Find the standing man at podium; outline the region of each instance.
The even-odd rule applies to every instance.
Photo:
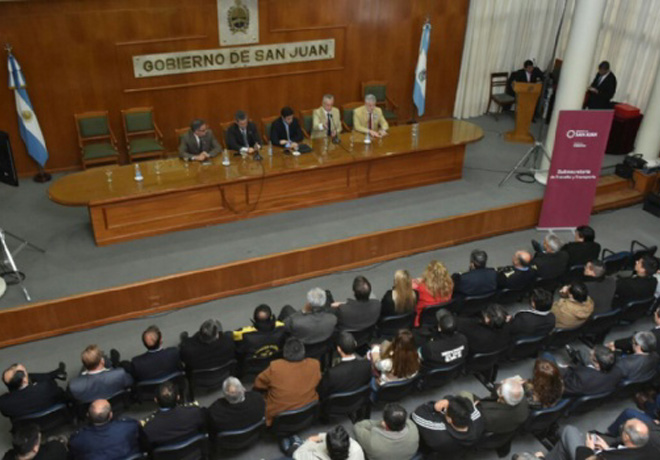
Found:
[[[611,108],[611,100],[616,92],[617,82],[615,75],[610,70],[610,65],[608,61],[602,61],[599,65],[597,74],[588,89],[588,96],[586,106],[589,109],[607,109]]]
[[[327,136],[333,138],[339,135],[342,129],[339,110],[334,107],[334,96],[330,94],[323,95],[322,106],[314,110],[313,115],[313,123],[311,137],[314,138],[322,138]]]
[[[189,131],[180,138],[179,150],[179,154],[182,159],[190,161],[204,161],[216,156],[221,151],[221,147],[211,130],[207,126],[206,122],[200,119],[196,119],[191,122]]]
[[[543,72],[537,67],[535,67],[532,60],[526,60],[522,69],[512,72],[507,82],[506,91],[508,94],[515,97],[515,93],[513,89],[513,82],[533,83],[542,82],[544,77]]]
[[[389,126],[383,114],[382,109],[376,106],[376,98],[372,93],[365,96],[365,105],[355,109],[353,113],[353,125],[355,130],[364,134],[369,133],[371,137],[378,138],[385,136],[389,127]]]

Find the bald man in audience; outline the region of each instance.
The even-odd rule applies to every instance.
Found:
[[[536,272],[535,267],[531,266],[532,256],[529,251],[521,250],[517,250],[512,259],[513,266],[501,267],[497,269],[497,280],[498,288],[504,288],[512,290],[522,290],[528,288],[533,283],[536,278]]]
[[[163,348],[163,340],[161,331],[157,326],[151,325],[142,333],[142,341],[147,350],[144,354],[134,357],[131,361],[131,373],[136,381],[142,381],[156,379],[170,375],[182,369],[179,351],[178,347],[173,347]]]
[[[69,384],[69,390],[71,394],[78,402],[85,403],[104,398],[109,398],[133,385],[133,378],[122,368],[106,368],[106,363],[101,349],[96,345],[90,345],[82,352],[81,357],[85,370],[78,376],[72,379]]]

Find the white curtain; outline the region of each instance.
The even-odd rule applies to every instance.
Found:
[[[494,72],[512,71],[521,68],[526,59],[532,59],[538,67],[545,71],[552,65],[554,44],[566,0],[471,0],[454,111],[454,116],[458,118],[466,118],[483,114],[487,109],[490,87],[490,74]]]

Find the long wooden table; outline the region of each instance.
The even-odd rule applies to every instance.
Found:
[[[96,244],[105,245],[178,230],[232,221],[282,211],[361,197],[378,193],[459,179],[462,175],[465,145],[483,138],[483,130],[470,122],[451,120],[438,120],[420,123],[416,137],[411,125],[391,127],[389,136],[381,140],[373,139],[371,144],[364,144],[364,136],[358,133],[342,133],[340,145],[333,144],[324,139],[309,140],[314,152],[297,156],[287,155],[275,148],[272,157],[264,148],[261,162],[251,158],[231,157],[231,166],[222,166],[222,154],[213,159],[210,164],[188,163],[178,159],[158,160],[139,163],[144,179],[140,182],[134,180],[134,165],[97,168],[65,176],[51,185],[48,196],[56,203],[72,206],[88,206]],[[106,171],[112,171],[112,181],[107,179]]]

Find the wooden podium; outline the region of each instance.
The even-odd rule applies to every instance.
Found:
[[[535,140],[531,134],[529,129],[542,88],[542,83],[530,83],[514,82],[513,87],[516,94],[516,124],[514,130],[505,133],[504,138],[508,141],[533,144]]]

